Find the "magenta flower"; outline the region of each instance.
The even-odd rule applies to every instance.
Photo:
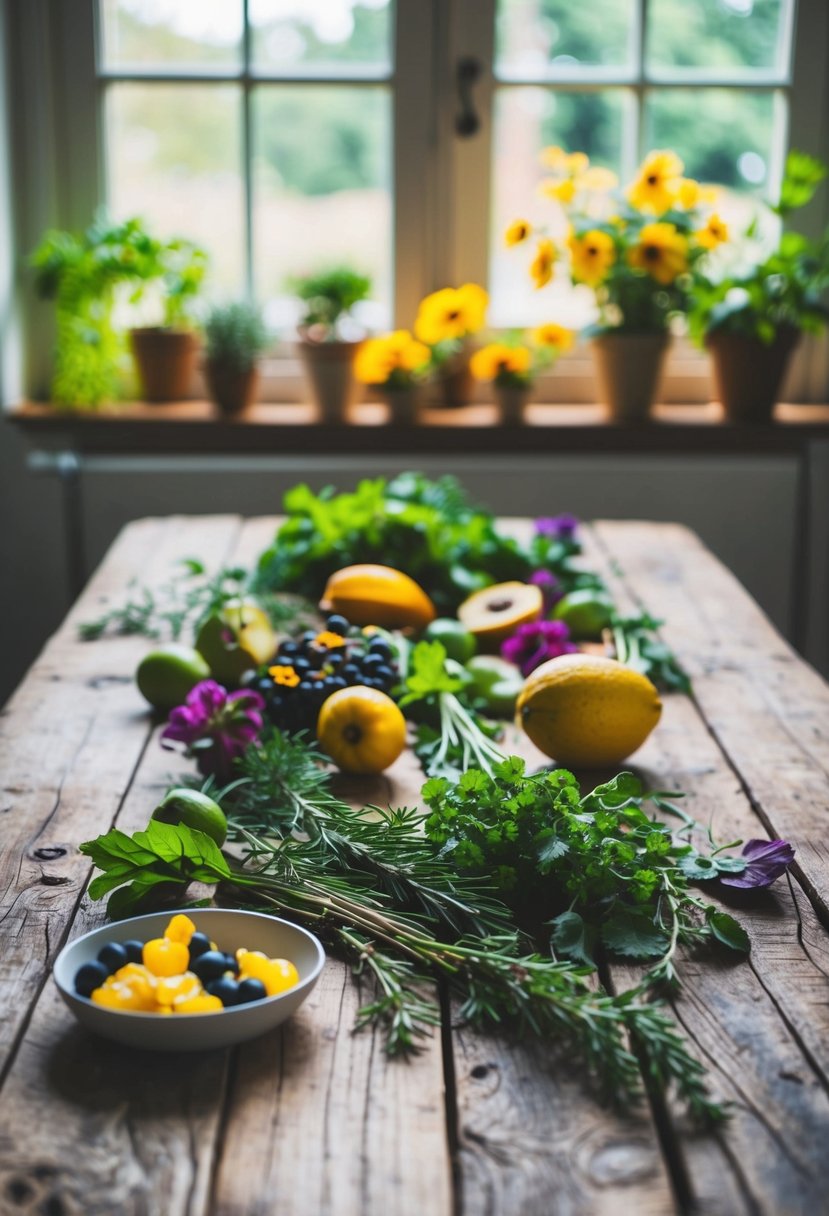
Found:
[[[569,629],[562,621],[549,621],[542,620],[520,625],[515,633],[501,644],[501,655],[518,666],[525,677],[543,662],[561,655],[575,652],[577,648],[569,639]]]
[[[792,845],[784,840],[773,840],[751,839],[745,843],[741,855],[748,861],[745,870],[733,875],[720,875],[720,882],[724,885],[736,888],[758,888],[767,887],[785,872],[794,859],[795,851]]]
[[[220,782],[231,778],[233,761],[258,739],[262,729],[265,703],[260,694],[250,689],[231,693],[213,679],[198,683],[187,696],[185,705],[174,708],[170,713],[167,725],[161,735],[162,747],[170,747],[168,742],[185,744],[185,754],[195,758],[200,774],[215,775]]]
[[[555,604],[562,598],[563,594],[559,580],[549,571],[541,569],[534,572],[529,578],[529,583],[541,587],[543,598],[543,615],[547,616]]]
[[[579,519],[571,513],[564,513],[553,517],[540,517],[535,520],[535,527],[537,534],[553,539],[566,540],[573,540],[579,524]]]

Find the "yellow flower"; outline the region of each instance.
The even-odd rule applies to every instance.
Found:
[[[425,297],[420,304],[414,328],[417,339],[431,346],[443,341],[461,338],[479,331],[485,323],[488,295],[483,288],[475,284],[466,284],[458,288],[445,288]]]
[[[407,330],[398,330],[383,336],[366,341],[359,349],[355,358],[354,371],[358,380],[364,383],[381,385],[387,383],[395,371],[403,373],[407,378],[427,364],[431,356],[428,346],[414,340]]]
[[[578,185],[582,189],[599,192],[604,192],[614,189],[618,183],[618,179],[615,173],[605,168],[596,166],[589,168],[581,175]]]
[[[684,177],[679,179],[677,190],[677,200],[681,207],[686,210],[690,210],[697,206],[700,200],[700,185],[696,180]]]
[[[580,237],[571,234],[568,243],[572,260],[572,272],[574,281],[594,287],[601,283],[616,260],[616,254],[612,237],[598,229],[592,229]]]
[[[538,242],[535,255],[529,269],[532,278],[537,289],[544,287],[553,278],[553,267],[556,257],[556,251],[553,242],[547,238]]]
[[[527,347],[511,346],[501,343],[492,343],[475,352],[470,361],[470,368],[474,377],[479,380],[487,381],[505,377],[527,377],[531,367],[531,353]]]
[[[516,219],[507,228],[504,235],[505,244],[509,247],[513,247],[523,242],[531,235],[532,227],[528,221],[521,219]]]
[[[566,170],[573,176],[577,177],[583,174],[587,171],[589,164],[589,157],[583,152],[576,152],[569,154],[566,158]]]
[[[728,225],[715,213],[710,214],[704,227],[693,234],[698,244],[708,250],[712,250],[722,243],[728,240],[729,236]]]
[[[556,179],[552,178],[546,178],[539,184],[539,192],[544,196],[555,200],[561,203],[566,204],[571,202],[576,192],[576,182],[571,178]]]
[[[534,343],[539,346],[552,348],[561,354],[569,351],[574,345],[575,336],[573,331],[553,322],[541,325],[533,330],[531,336]]]
[[[687,240],[676,228],[673,224],[662,222],[645,225],[640,232],[639,243],[628,251],[627,260],[631,267],[644,271],[662,285],[667,286],[673,283],[677,277],[688,269],[687,250]]]
[[[638,177],[628,189],[627,196],[632,206],[639,210],[660,214],[668,210],[676,200],[680,184],[683,165],[678,156],[671,151],[654,151],[649,154],[640,168]]]
[[[275,684],[282,687],[296,687],[300,682],[301,678],[292,666],[286,665],[280,666],[273,666],[267,669]]]
[[[567,170],[568,166],[568,155],[560,146],[550,146],[543,148],[539,155],[540,164],[544,167],[559,172],[563,172]]]

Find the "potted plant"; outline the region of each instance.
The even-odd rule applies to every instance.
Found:
[[[358,351],[355,361],[355,373],[358,380],[379,390],[389,406],[389,421],[409,426],[416,420],[421,385],[430,365],[431,353],[429,347],[418,341],[406,330],[399,330],[366,341]]]
[[[696,274],[690,320],[691,335],[712,354],[716,392],[730,421],[769,421],[791,357],[804,331],[818,332],[826,323],[829,313],[819,297],[829,282],[829,228],[818,244],[793,231],[779,233],[770,252],[762,247],[761,222],[756,217],[745,234],[747,244],[760,247],[749,265],[717,278]],[[787,159],[779,200],[767,210],[781,220],[809,201],[826,174],[826,166],[801,152],[791,151]]]
[[[113,324],[112,316],[118,286],[134,279],[133,247],[141,231],[140,222],[134,219],[114,224],[101,214],[85,232],[80,235],[65,231],[48,231],[28,261],[34,270],[36,287],[41,297],[56,300],[57,327],[54,370],[51,385],[51,400],[57,406],[94,408],[117,397],[120,389],[119,365],[124,343]]]
[[[599,319],[590,329],[601,397],[617,421],[630,422],[644,420],[654,399],[669,338],[670,318],[686,310],[692,271],[710,250],[727,238],[727,228],[715,213],[702,209],[713,201],[711,190],[684,176],[682,162],[672,151],[651,152],[624,193],[616,190],[616,176],[601,167],[591,167],[584,153],[567,154],[560,148],[547,148],[541,156],[551,175],[542,184],[542,192],[559,205],[567,222],[566,236],[557,240],[523,220],[513,221],[505,235],[508,245],[519,245],[533,238],[536,242],[530,273],[539,290],[553,278],[556,261],[566,260],[571,283],[588,287],[593,291]]]
[[[537,375],[543,370],[552,366],[559,354],[571,348],[574,338],[573,332],[552,322],[533,329],[528,344],[522,341],[523,336],[519,331],[511,341],[490,343],[473,354],[470,363],[472,375],[478,380],[492,382],[501,422],[507,425],[519,425],[525,420],[525,412]]]
[[[255,399],[259,375],[257,360],[266,347],[268,337],[261,311],[256,305],[244,301],[214,306],[205,318],[204,329],[206,349],[205,374],[211,397],[223,413],[236,414],[248,407]]]
[[[299,349],[315,401],[324,422],[341,421],[358,394],[352,365],[360,342],[348,338],[348,326],[353,308],[369,296],[372,286],[371,279],[348,267],[335,267],[292,281],[293,290],[305,306],[299,325],[300,342]]]
[[[160,325],[133,328],[130,332],[130,341],[137,368],[143,398],[151,403],[178,400],[187,395],[196,366],[199,344],[193,327],[192,306],[200,290],[207,266],[207,256],[204,250],[188,240],[177,238],[164,242],[145,233],[135,260],[136,278],[143,283],[161,284],[163,319]]]
[[[433,366],[436,370],[441,392],[441,404],[449,408],[467,405],[472,397],[474,379],[470,371],[471,338],[484,328],[489,298],[485,290],[477,284],[467,283],[458,288],[444,288],[428,295],[420,302],[413,331],[418,340],[431,348]]]

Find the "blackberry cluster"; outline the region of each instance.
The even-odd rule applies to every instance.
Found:
[[[320,708],[328,696],[340,689],[360,684],[389,693],[399,679],[395,651],[385,637],[366,635],[337,613],[327,618],[323,631],[307,630],[299,639],[282,641],[273,662],[253,680],[251,686],[263,696],[270,721],[288,734],[303,730],[314,733]]]

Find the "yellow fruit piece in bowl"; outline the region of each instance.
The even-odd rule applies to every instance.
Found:
[[[164,932],[164,937],[171,941],[179,942],[188,946],[193,935],[196,931],[196,927],[192,920],[185,914],[181,913],[174,915]]]
[[[205,993],[200,994],[174,1004],[172,1008],[164,1011],[179,1014],[193,1014],[219,1012],[224,1008],[221,1001],[218,997]]]
[[[170,1006],[199,995],[204,991],[201,982],[197,976],[189,971],[181,975],[159,978],[156,985],[156,999],[159,1005]]]
[[[172,941],[166,937],[149,940],[144,944],[142,955],[144,965],[155,975],[161,977],[174,976],[182,974],[186,971],[189,963],[189,951],[187,946],[180,942]]]

